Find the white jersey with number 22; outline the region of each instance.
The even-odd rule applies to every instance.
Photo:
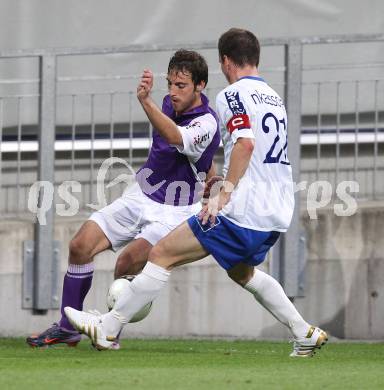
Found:
[[[294,206],[292,171],[287,154],[287,117],[284,103],[277,93],[260,77],[247,76],[230,85],[218,94],[216,102],[216,107],[220,123],[220,129],[224,147],[224,176],[228,170],[232,149],[239,138],[253,138],[255,142],[253,153],[248,168],[232,194],[230,201],[222,211],[223,215],[237,225],[251,229],[263,231],[286,231],[292,218]]]

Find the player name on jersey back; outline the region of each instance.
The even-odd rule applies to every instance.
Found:
[[[265,93],[259,93],[256,89],[255,92],[251,94],[251,96],[255,104],[264,104],[281,107],[284,107],[284,103],[282,99],[279,96],[275,95],[269,95]]]

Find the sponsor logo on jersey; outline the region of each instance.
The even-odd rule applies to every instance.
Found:
[[[196,136],[198,137],[194,137],[194,141],[193,144],[196,145],[200,144],[210,139],[210,135],[209,132],[201,136],[199,135]]]
[[[201,127],[201,123],[198,121],[196,121],[186,126],[186,129],[190,129],[196,127]]]
[[[243,104],[240,100],[239,96],[239,92],[233,91],[228,91],[224,93],[227,101],[227,103],[233,114],[233,115],[246,114],[246,111]]]
[[[250,129],[251,127],[249,116],[245,114],[238,114],[240,115],[235,115],[228,121],[227,126],[228,131],[231,133],[236,130],[248,128],[246,129]]]

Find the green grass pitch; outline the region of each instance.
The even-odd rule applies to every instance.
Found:
[[[75,349],[64,346],[58,346],[45,349],[33,349],[27,346],[23,339],[0,339],[0,389],[146,389],[156,390],[161,389],[294,389],[384,389],[384,344],[340,343],[328,344],[311,359],[297,359],[289,358],[291,347],[290,343],[275,342],[243,341],[151,340],[122,340],[122,350],[97,352],[91,348],[88,339],[83,340]]]

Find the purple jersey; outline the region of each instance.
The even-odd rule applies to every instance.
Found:
[[[215,113],[209,106],[209,102],[206,96],[201,94],[202,105],[194,108],[177,116],[173,109],[169,95],[164,97],[162,111],[175,122],[181,133],[183,140],[183,145],[170,145],[154,128],[153,135],[153,142],[147,162],[137,171],[136,178],[142,191],[151,199],[159,203],[177,206],[182,206],[194,204],[200,200],[198,193],[202,188],[201,180],[204,180],[212,164],[213,157],[220,144],[220,136],[217,117]]]

